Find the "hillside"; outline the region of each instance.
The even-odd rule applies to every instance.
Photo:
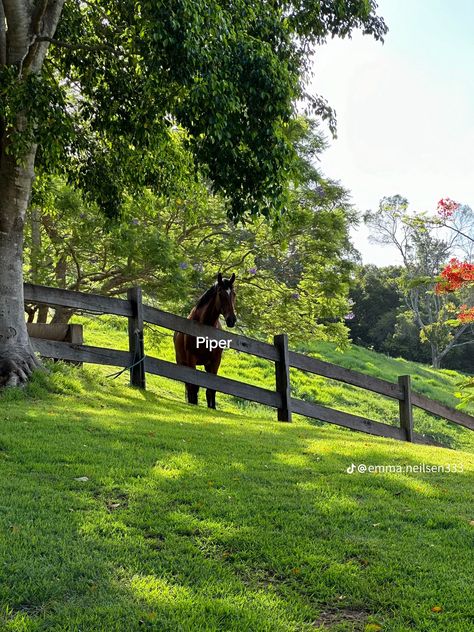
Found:
[[[353,432],[328,425],[317,426],[298,416],[293,424],[276,423],[274,411],[219,396],[217,411],[190,407],[182,402],[182,385],[151,378],[146,394],[127,387],[125,374],[115,380],[105,377],[113,370],[90,366],[80,370],[56,364],[49,375],[38,374],[25,392],[9,391],[1,395],[0,490],[0,629],[20,631],[222,631],[407,631],[473,631],[472,604],[474,455],[467,451],[417,446]],[[223,373],[270,384],[273,373],[242,355],[227,354]],[[350,465],[456,466],[457,472],[347,474]],[[106,328],[97,321],[87,321],[87,335],[94,344],[127,345],[120,321],[110,321]],[[384,414],[382,405],[352,397],[352,390],[318,385],[318,397]],[[425,367],[417,367],[425,393],[437,388],[447,399],[456,375],[429,376]],[[344,361],[367,363],[374,355],[354,349]],[[153,345],[166,357],[170,339],[157,332]],[[331,346],[323,345],[318,352],[331,359]],[[387,367],[396,372],[401,365],[386,359]],[[444,428],[440,433],[457,441],[458,436]],[[296,389],[314,388],[308,383],[300,382]]]

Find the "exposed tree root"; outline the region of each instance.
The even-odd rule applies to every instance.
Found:
[[[41,364],[31,349],[16,351],[6,354],[0,353],[0,387],[12,387],[25,386],[34,370],[41,367]]]

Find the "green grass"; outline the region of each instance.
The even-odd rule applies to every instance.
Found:
[[[474,629],[472,605],[474,458],[464,432],[451,436],[465,451],[411,445],[349,431],[328,425],[316,426],[299,417],[293,424],[277,424],[274,411],[218,395],[218,412],[184,405],[182,385],[152,377],[146,394],[127,387],[125,374],[116,380],[104,377],[113,370],[90,366],[82,371],[57,364],[49,375],[38,373],[25,392],[7,391],[1,396],[0,473],[0,630],[24,631],[264,631],[440,631],[467,632]],[[422,385],[430,396],[436,389],[449,404],[451,388],[459,377],[446,372],[432,375],[428,369],[354,350],[342,357],[326,344],[312,351],[340,364],[356,361],[360,353],[361,370],[379,371],[378,358],[389,380],[403,367],[428,378]],[[294,388],[350,409],[352,405],[385,417],[383,397],[368,401],[351,397],[354,391],[326,381],[316,388],[301,378]],[[266,385],[273,383],[272,366],[231,352],[224,357],[223,374]],[[456,473],[346,473],[351,463],[371,465],[457,465]],[[122,324],[105,326],[87,320],[87,342],[124,349],[127,341]],[[170,358],[170,340],[160,334],[148,351]],[[450,439],[449,429],[439,432]]]

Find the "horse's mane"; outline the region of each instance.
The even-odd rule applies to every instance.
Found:
[[[199,309],[203,307],[208,304],[215,295],[217,291],[217,284],[215,284],[212,286],[199,298],[197,303],[195,307],[197,309]]]

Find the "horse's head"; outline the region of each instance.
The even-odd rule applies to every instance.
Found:
[[[234,327],[236,322],[235,305],[235,292],[233,286],[235,279],[235,273],[228,280],[222,277],[221,273],[219,273],[217,279],[217,297],[220,307],[220,313],[224,316],[227,326]]]

